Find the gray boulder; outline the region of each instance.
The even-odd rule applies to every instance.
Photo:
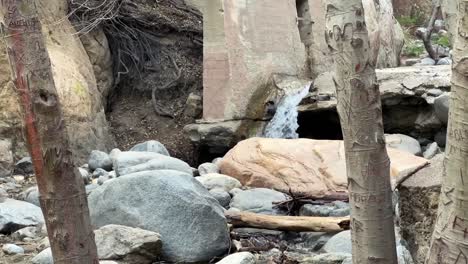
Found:
[[[218,165],[217,165],[213,163],[204,163],[200,165],[199,165],[198,169],[199,175],[203,176],[203,175],[215,173],[219,173],[219,169]]]
[[[252,253],[248,252],[241,252],[239,253],[235,253],[228,256],[222,259],[221,261],[217,262],[217,264],[254,264],[256,263],[256,259],[254,255]]]
[[[160,235],[154,232],[141,229],[117,225],[106,225],[94,231],[96,243],[99,259],[106,260],[121,260],[129,264],[150,264],[158,260],[162,245]]]
[[[141,143],[140,143],[131,148],[130,151],[141,152],[152,152],[160,154],[167,156],[171,156],[170,155],[168,151],[164,145],[158,141],[152,140]]]
[[[434,60],[431,58],[426,57],[428,58],[423,58],[420,63],[420,65],[427,66],[435,65],[436,64],[435,60]]]
[[[418,141],[418,140],[415,139],[409,136],[401,134],[387,134],[385,135],[386,139],[386,144],[389,148],[390,147],[408,152],[414,155],[420,155],[422,154],[421,147]]]
[[[235,188],[239,188],[242,186],[240,182],[236,179],[232,177],[225,175],[216,173],[212,173],[210,174],[206,174],[202,176],[194,178],[196,179],[204,186],[209,190],[216,189],[222,189],[227,192],[229,192],[233,189]]]
[[[177,171],[159,170],[142,172],[126,175],[107,182],[89,194],[89,203],[91,219],[94,226],[99,227],[111,224],[115,224],[140,228],[161,234],[163,242],[162,255],[164,260],[175,262],[198,262],[207,261],[226,252],[229,247],[230,241],[226,220],[221,207],[205,188],[189,174],[182,173]]]
[[[10,175],[13,170],[14,161],[13,159],[12,146],[11,141],[7,140],[0,140],[0,178],[3,177]]]
[[[324,252],[329,253],[343,253],[352,254],[351,239],[351,232],[352,231],[348,230],[347,231],[343,231],[335,235],[329,239],[322,249]]]
[[[44,218],[41,209],[37,206],[33,204],[22,201],[11,199],[7,199],[0,203],[0,233],[12,233],[24,227],[33,226],[44,223]]]
[[[39,191],[37,186],[35,186],[27,189],[24,193],[24,200],[29,203],[33,204],[39,207],[40,207],[39,195]]]
[[[93,150],[90,155],[89,159],[88,164],[90,170],[93,171],[99,168],[109,171],[112,170],[112,165],[113,167],[112,161],[110,157],[107,153],[101,151],[95,150]]]
[[[84,184],[88,184],[90,182],[91,178],[91,176],[87,169],[80,167],[78,169],[81,176],[83,180]]]
[[[338,253],[343,254],[352,254],[351,230],[346,230],[348,231],[343,231],[335,235],[331,238],[327,242],[322,249],[325,252],[334,254]],[[396,234],[396,240],[397,252],[398,264],[413,264],[413,260],[408,250],[405,245],[406,244],[404,240],[400,239],[398,234]],[[351,263],[351,257],[349,257],[341,263]]]
[[[24,175],[26,176],[34,173],[34,171],[32,161],[30,157],[25,157],[23,158],[17,162],[16,162],[15,166],[14,173],[20,175]]]
[[[437,117],[440,121],[446,125],[447,125],[448,121],[448,117],[450,100],[450,93],[446,93],[442,95],[436,98],[435,98],[433,106],[434,106],[434,110]]]
[[[50,247],[42,251],[31,260],[32,264],[54,264],[51,248]]]
[[[24,254],[24,252],[25,252],[23,248],[14,244],[4,244],[2,247],[2,251],[7,254],[11,255],[18,254]]]
[[[113,162],[115,171],[117,176],[129,174],[139,172],[145,171],[160,170],[174,170],[179,171],[184,173],[193,174],[191,167],[186,163],[178,159],[174,158],[164,155],[156,153],[150,152],[138,152],[131,151],[127,152],[121,152],[115,155]]]
[[[209,191],[212,196],[220,203],[220,205],[226,208],[229,206],[231,199],[231,197],[229,193],[222,189],[213,189]]]
[[[440,149],[437,144],[437,142],[434,142],[427,146],[427,147],[423,154],[423,157],[427,159],[431,159],[432,158],[436,155],[440,153],[441,153]]]
[[[452,60],[450,58],[446,57],[444,58],[442,58],[438,60],[437,65],[450,65],[452,64]]]
[[[255,188],[249,190],[241,191],[237,191],[231,201],[230,206],[232,208],[236,208],[242,211],[247,211],[256,213],[267,214],[283,214],[280,210],[273,208],[275,202],[281,202],[287,200],[288,196],[280,192],[274,190],[263,188]]]

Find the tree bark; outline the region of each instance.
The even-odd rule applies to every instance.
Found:
[[[40,196],[40,202],[45,219],[54,260],[54,264],[97,264],[98,260],[93,231],[91,227],[86,195],[82,178],[73,163],[70,149],[68,136],[63,119],[63,115],[52,73],[51,64],[41,29],[42,29],[37,13],[36,2],[32,0],[0,0],[0,7],[2,23],[2,29],[16,89],[24,115],[24,121],[28,146],[32,158]]]
[[[247,212],[226,212],[225,215],[229,222],[231,224],[235,227],[252,227],[265,229],[286,231],[303,232],[311,231],[316,232],[337,232],[349,229],[349,217],[315,217],[283,216],[265,215]]]
[[[338,103],[337,107],[339,114],[344,139],[349,193],[351,209],[351,219],[353,263],[358,264],[397,264],[390,180],[390,162],[386,150],[382,119],[381,105],[379,89],[376,83],[375,67],[376,55],[370,52],[368,32],[366,27],[364,10],[361,0],[327,0],[327,42],[334,60],[335,66],[334,82],[336,87]]]
[[[426,264],[439,264],[468,263],[468,161],[468,82],[468,0],[460,0],[458,8],[458,29],[454,39],[451,96],[447,137],[447,143],[444,166],[444,174],[439,204],[438,215]]]

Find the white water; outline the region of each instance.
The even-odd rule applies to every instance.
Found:
[[[304,88],[300,90],[296,90],[286,94],[280,101],[278,104],[275,115],[265,128],[264,133],[264,137],[271,138],[298,138],[297,130],[299,126],[297,122],[298,114],[297,108],[302,99],[308,94],[309,90],[310,84],[307,84]]]

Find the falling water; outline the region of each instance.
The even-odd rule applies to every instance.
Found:
[[[268,138],[298,138],[298,134],[296,132],[299,126],[297,122],[298,114],[297,107],[303,98],[307,95],[309,91],[310,83],[303,88],[304,89],[292,91],[285,94],[278,104],[275,115],[265,128],[264,132],[264,136]]]

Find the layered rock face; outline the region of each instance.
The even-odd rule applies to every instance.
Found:
[[[307,86],[300,80],[309,80],[319,78],[323,74],[329,74],[333,65],[325,39],[325,21],[326,9],[324,0],[276,1],[257,0],[253,1],[212,1],[190,0],[188,2],[200,9],[204,16],[204,84],[203,117],[197,124],[189,125],[185,129],[192,141],[199,145],[206,146],[215,152],[221,153],[242,139],[262,135],[265,125],[275,112],[278,103],[291,92]],[[399,56],[402,46],[402,31],[394,18],[390,0],[386,0],[379,6],[366,6],[366,14],[375,34],[374,40],[376,45],[383,47],[378,55],[381,67],[396,67],[399,63]],[[387,21],[385,29],[379,27],[382,20]],[[379,40],[377,32],[384,30],[383,38]]]
[[[39,6],[45,35],[53,72],[55,84],[60,98],[73,152],[77,160],[83,161],[91,149],[106,149],[113,143],[109,134],[101,94],[98,89],[92,65],[84,48],[73,27],[67,19],[63,19],[68,11],[65,1],[46,1]],[[13,144],[13,151],[20,156],[25,152],[25,144],[22,135],[22,117],[11,77],[5,50],[2,49],[0,55],[0,64],[4,66],[0,71],[0,138],[12,140]]]

